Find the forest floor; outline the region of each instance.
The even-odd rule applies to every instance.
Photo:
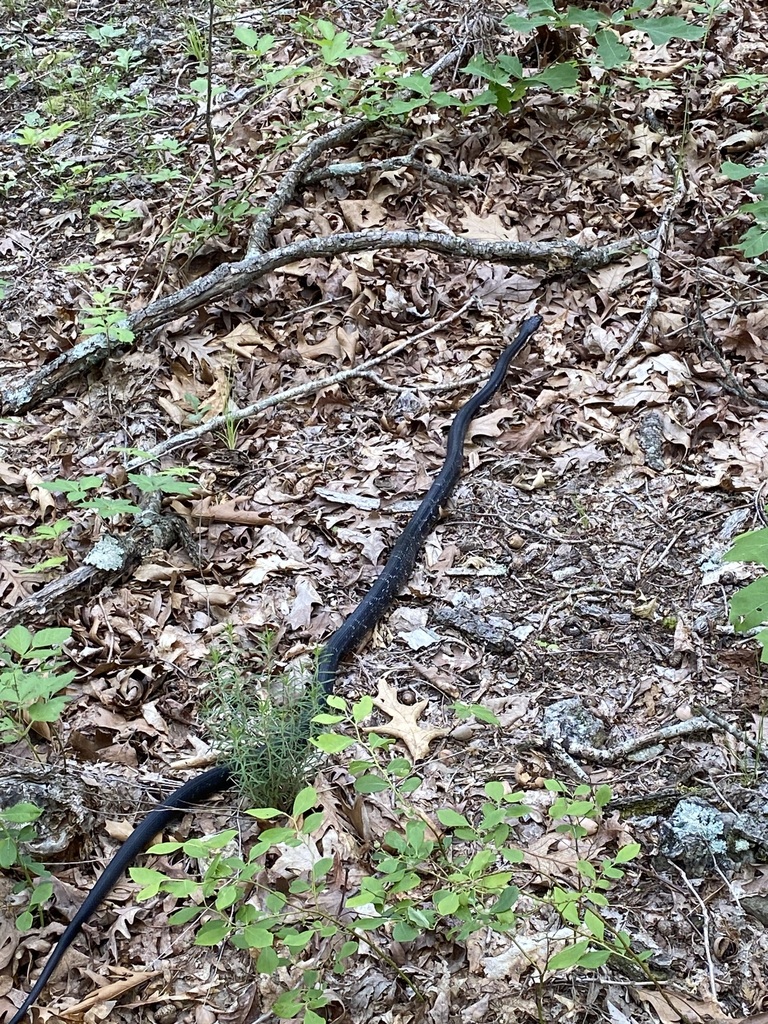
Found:
[[[134,821],[211,755],[210,739],[198,717],[217,644],[234,644],[247,668],[271,632],[279,669],[318,648],[363,596],[442,461],[447,427],[525,317],[538,312],[544,323],[489,410],[472,425],[463,476],[404,593],[337,682],[346,698],[378,694],[390,713],[374,712],[422,781],[408,803],[438,837],[446,807],[475,822],[494,779],[531,806],[509,840],[522,850],[515,927],[458,937],[449,920],[402,940],[385,926],[332,974],[336,938],[316,936],[294,963],[258,974],[252,950],[193,946],[190,928],[169,925],[173,897],[135,902],[136,886],[123,881],[48,988],[40,1021],[76,1002],[88,1021],[269,1021],[274,1000],[316,968],[328,1001],[321,1018],[340,1023],[768,1020],[768,794],[760,754],[766,696],[757,643],[729,625],[729,599],[760,572],[722,558],[739,534],[764,525],[768,424],[766,265],[736,246],[753,221],[740,207],[754,197],[722,165],[768,162],[768,13],[758,4],[656,3],[642,16],[677,16],[707,32],[661,44],[615,19],[629,60],[615,70],[598,66],[588,28],[544,26],[528,36],[499,26],[507,7],[474,17],[474,5],[303,4],[300,10],[229,2],[216,9],[209,73],[217,94],[206,122],[206,5],[62,4],[4,0],[0,50],[5,90],[0,123],[0,591],[6,612],[83,561],[103,534],[132,524],[76,502],[76,488],[44,489],[44,481],[93,479],[88,498],[139,500],[127,465],[173,436],[200,426],[193,440],[169,448],[160,465],[194,487],[164,494],[164,512],[182,517],[196,544],[151,552],[127,579],[64,603],[27,627],[67,626],[66,667],[75,672],[62,720],[1,749],[2,774],[45,811],[36,828],[59,841],[38,847],[56,879],[42,925],[18,932],[18,870],[0,880],[0,1015],[18,1006],[56,937]],[[308,141],[351,117],[388,50],[371,48],[373,26],[406,56],[398,74],[418,74],[463,42],[474,52],[517,54],[526,68],[577,65],[577,85],[563,93],[542,87],[471,110],[428,104],[368,124],[316,164],[365,162],[363,170],[303,178],[275,214],[264,249],[366,229],[439,233],[491,243],[573,240],[586,249],[628,238],[629,250],[596,267],[451,257],[419,248],[301,256],[236,290],[184,308],[20,410],[11,401],[32,373],[73,348],[89,324],[106,327],[244,257],[251,227]],[[330,857],[327,900],[353,895],[384,835],[403,819],[392,792],[360,793],[348,763],[360,746],[321,761],[314,783],[325,816],[304,847],[265,859],[261,884],[279,889]],[[583,867],[634,843],[641,849],[609,892],[603,919],[649,955],[650,974],[628,972],[615,956],[597,968],[545,969],[569,938],[550,893],[585,886]],[[578,839],[547,817],[548,780],[610,788],[612,801]],[[245,848],[262,827],[223,796],[183,821],[173,835],[200,835],[235,826]],[[414,342],[367,372],[323,388],[323,380],[411,337]],[[452,64],[434,80],[470,99],[485,87]],[[297,384],[308,392],[238,421],[233,412]],[[618,745],[694,719],[710,727],[669,732],[636,752]],[[143,861],[179,877],[196,863],[163,853]],[[455,702],[489,708],[498,723],[456,719]],[[407,896],[430,907],[431,880],[425,870]],[[410,154],[422,162],[385,167],[373,162]],[[120,980],[126,990],[99,998],[97,987]],[[585,13],[621,11],[615,2]]]

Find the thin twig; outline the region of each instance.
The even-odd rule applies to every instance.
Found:
[[[626,357],[646,331],[658,306],[662,281],[660,257],[667,244],[672,217],[686,192],[687,185],[681,169],[671,152],[667,150],[665,154],[665,161],[668,169],[673,176],[674,186],[673,191],[664,205],[656,231],[647,251],[647,261],[651,285],[640,319],[605,371],[605,380],[611,380]],[[647,112],[646,119],[654,129],[658,130],[649,116]]]
[[[251,418],[267,409],[312,395],[351,379],[366,376],[371,369],[458,319],[475,303],[473,296],[458,310],[426,329],[402,341],[393,342],[386,346],[374,357],[357,366],[277,393],[241,409],[231,409],[225,414],[216,416],[207,421],[163,441],[147,452],[146,457],[133,460],[126,468],[132,471],[168,453],[193,442],[208,433],[225,427],[227,423],[238,422]]]
[[[715,970],[711,949],[710,932],[710,915],[707,907],[696,888],[681,867],[670,860],[670,865],[678,871],[685,885],[693,895],[701,910],[704,951],[707,962],[710,988],[710,995],[714,1003],[718,1004],[718,995],[716,983]]]
[[[461,188],[472,187],[478,183],[478,179],[471,175],[454,174],[431,166],[411,155],[380,160],[348,162],[332,164],[324,168],[319,168],[304,175],[302,184],[311,186],[328,178],[341,177],[350,177],[377,172],[385,172],[405,168],[417,170],[426,178],[450,187]]]
[[[575,741],[567,741],[567,753],[571,758],[575,757],[603,766],[610,766],[644,749],[673,740],[682,739],[714,732],[720,726],[702,716],[660,728],[644,735],[632,738],[611,748],[599,748]],[[553,745],[552,742],[541,737],[536,737],[526,743],[525,746],[562,756],[562,747]]]
[[[361,375],[375,383],[382,390],[398,394],[402,394],[416,389],[419,393],[442,393],[456,391],[468,387],[477,385],[486,380],[486,376],[478,376],[452,382],[439,384],[419,384],[412,387],[393,384],[384,380],[380,375],[372,371],[364,371]]]
[[[215,10],[215,0],[209,0],[206,43],[207,68],[206,73],[206,104],[205,117],[207,141],[211,160],[212,175],[214,182],[218,180],[219,175],[215,135],[212,116],[213,86],[213,33]]]
[[[567,744],[568,754],[602,766],[610,766],[644,749],[670,741],[719,731],[723,731],[737,738],[763,757],[768,757],[768,751],[764,745],[753,739],[716,712],[704,707],[696,706],[694,710],[696,716],[686,721],[676,723],[628,740],[616,746],[608,748],[599,748],[573,741]],[[552,749],[552,743],[538,736],[525,746],[547,751]]]
[[[726,360],[713,341],[702,310],[701,293],[701,282],[697,280],[695,292],[696,310],[696,316],[699,327],[699,338],[703,345],[719,364],[726,380],[722,385],[723,389],[740,397],[759,408],[768,409],[768,400],[764,400],[749,392],[738,380],[730,368]]]
[[[730,722],[718,713],[708,708],[697,705],[694,709],[695,713],[700,716],[705,718],[722,730],[733,736],[757,753],[762,758],[768,758],[768,748],[757,740],[753,739],[742,729]]]

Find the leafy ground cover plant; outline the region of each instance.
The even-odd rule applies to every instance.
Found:
[[[7,632],[0,642],[0,746],[25,740],[38,723],[50,724],[58,720],[68,700],[63,692],[75,676],[75,671],[64,671],[63,649],[72,632],[65,628],[49,628],[32,633],[25,626],[19,625]],[[17,917],[17,926],[22,932],[32,927],[53,891],[50,873],[27,852],[24,846],[37,837],[34,825],[42,811],[30,802],[20,802],[0,810],[0,868],[20,873],[23,877],[12,886],[12,894],[18,894],[27,890],[29,894],[24,908]]]
[[[27,896],[24,907],[16,917],[16,926],[21,931],[28,931],[40,918],[45,904],[54,893],[50,872],[27,853],[25,846],[38,836],[34,824],[42,813],[41,809],[29,802],[20,802],[0,811],[0,869],[22,873],[22,878],[12,885],[13,895],[26,892]]]
[[[725,161],[721,169],[724,175],[733,181],[745,181],[750,178],[754,178],[749,187],[749,191],[758,197],[741,205],[738,211],[753,216],[755,222],[742,236],[737,246],[748,259],[763,256],[768,250],[768,162],[752,166]]]
[[[33,633],[21,624],[8,631],[0,641],[0,744],[26,739],[36,723],[51,723],[58,720],[68,699],[62,692],[76,676],[74,671],[63,671],[63,646],[70,637],[71,631],[65,628],[44,629]]]
[[[114,489],[99,494],[108,483],[103,475],[90,475],[71,480],[60,478],[51,481],[35,480],[35,486],[47,491],[64,495],[73,509],[93,510],[103,518],[124,515],[132,516],[141,512],[141,507],[130,499],[114,496]],[[38,541],[51,542],[52,552],[30,567],[24,569],[25,574],[47,573],[66,562],[68,556],[62,552],[61,540],[72,525],[73,520],[65,516],[50,523],[44,523],[36,527],[26,536],[17,532],[1,534],[3,539],[14,544],[25,545]],[[190,495],[194,490],[197,484],[185,479],[192,472],[182,466],[142,473],[129,471],[126,475],[128,481],[140,494]],[[142,459],[147,454],[137,449],[125,449],[131,454]],[[51,547],[46,545],[48,552]]]
[[[132,515],[141,511],[140,507],[132,501],[107,495],[101,496],[90,493],[101,489],[107,483],[102,475],[92,475],[73,480],[58,478],[52,481],[40,481],[37,485],[45,490],[63,494],[68,502],[78,508],[95,510],[102,518],[118,515]],[[142,493],[147,494],[157,493],[169,495],[189,495],[194,491],[196,484],[183,479],[192,472],[184,467],[175,467],[148,473],[127,473],[127,480]]]
[[[488,781],[475,821],[451,808],[439,808],[434,822],[420,814],[410,799],[423,781],[412,763],[392,749],[392,742],[366,723],[374,707],[370,696],[353,703],[331,695],[328,710],[316,716],[317,726],[334,728],[315,737],[312,744],[323,753],[355,752],[348,765],[358,795],[389,792],[399,824],[385,833],[371,851],[367,871],[348,893],[334,882],[335,857],[321,855],[315,836],[324,821],[316,789],[307,785],[296,794],[288,813],[269,805],[246,812],[264,825],[247,855],[236,847],[237,830],[231,829],[206,838],[157,844],[151,852],[167,855],[181,851],[204,862],[202,882],[172,878],[152,868],[131,868],[132,878],[142,886],[139,900],[165,893],[187,902],[171,915],[171,923],[193,926],[198,945],[216,945],[226,940],[257,952],[256,969],[268,975],[287,967],[302,971],[300,987],[280,997],[273,1010],[279,1016],[317,1024],[333,973],[342,973],[361,949],[385,963],[419,996],[419,984],[387,954],[388,938],[405,945],[429,933],[461,944],[480,929],[490,929],[514,942],[521,920],[544,907],[562,927],[545,962],[538,965],[541,979],[571,967],[596,968],[613,956],[643,963],[631,950],[629,934],[608,924],[609,890],[624,874],[624,866],[638,855],[640,846],[628,842],[610,856],[585,852],[578,860],[576,885],[551,877],[542,888],[541,863],[533,870],[525,864],[525,852],[514,843],[514,824],[531,813],[523,792],[512,792],[502,781]],[[545,784],[553,795],[546,827],[569,837],[576,850],[600,820],[612,793],[608,787],[579,786],[573,791],[554,779]],[[306,853],[283,891],[269,884],[265,865],[298,846]],[[312,969],[301,967],[311,957]]]

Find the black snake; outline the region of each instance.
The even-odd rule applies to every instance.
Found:
[[[447,437],[445,460],[430,489],[403,530],[378,578],[362,600],[319,652],[317,668],[317,681],[320,694],[327,695],[332,692],[340,662],[352,652],[384,615],[412,573],[423,543],[437,522],[442,506],[458,480],[462,465],[464,442],[469,424],[482,406],[488,402],[502,385],[511,361],[527,343],[542,322],[541,316],[533,316],[524,321],[516,338],[504,350],[486,384],[460,408],[453,421]],[[154,838],[191,805],[204,800],[230,787],[235,782],[232,768],[223,763],[188,781],[155,807],[139,824],[110,861],[55,945],[39,977],[22,1005],[7,1024],[19,1024],[38,997],[66,951],[82,927],[96,911],[128,867],[151,843]]]

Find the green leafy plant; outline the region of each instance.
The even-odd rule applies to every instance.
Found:
[[[43,524],[34,528],[33,535],[44,540],[56,540],[69,529],[72,524],[70,520],[64,518],[50,524]]]
[[[386,832],[371,850],[368,869],[349,893],[335,881],[334,858],[320,855],[311,835],[324,823],[315,788],[307,786],[297,793],[287,815],[269,804],[247,812],[265,825],[247,855],[232,845],[237,833],[231,830],[203,839],[158,844],[152,852],[167,854],[181,851],[206,862],[201,883],[170,877],[150,868],[132,869],[132,878],[143,886],[140,899],[165,893],[189,902],[170,915],[172,923],[194,926],[197,945],[216,945],[225,940],[257,952],[256,969],[269,974],[290,965],[303,970],[303,986],[280,997],[276,1014],[314,1022],[326,996],[323,968],[342,974],[362,942],[420,996],[417,982],[391,960],[386,951],[388,937],[404,945],[430,933],[461,943],[482,928],[514,937],[524,917],[544,905],[560,918],[572,939],[546,957],[545,975],[577,965],[585,969],[601,966],[611,955],[643,964],[631,950],[629,936],[608,924],[609,889],[624,876],[624,866],[640,853],[637,843],[620,847],[613,856],[592,853],[589,844],[574,866],[578,882],[570,887],[557,877],[543,890],[544,869],[540,862],[528,870],[525,852],[512,841],[516,822],[531,813],[522,792],[511,792],[500,780],[485,783],[485,799],[472,818],[449,807],[436,811],[438,825],[425,818],[410,800],[422,781],[411,762],[391,749],[393,742],[365,724],[374,707],[370,696],[351,704],[339,696],[328,697],[328,709],[315,717],[317,728],[332,726],[335,730],[314,735],[313,746],[334,755],[353,746],[365,753],[347,764],[358,796],[389,792],[399,824]],[[599,823],[611,795],[609,787],[578,787],[573,791],[552,779],[546,784],[555,796],[549,811],[550,829],[568,836],[575,851],[588,835],[587,820]],[[277,890],[264,879],[265,866],[288,849],[305,846],[305,855],[289,861],[299,865],[285,888]],[[306,955],[314,960],[311,972],[301,969]],[[463,715],[485,709],[462,705]],[[222,686],[220,673],[212,684],[217,693]]]
[[[768,575],[765,575],[735,592],[731,597],[729,621],[738,632],[747,632],[758,629],[755,638],[762,648],[761,659],[762,663],[768,663]],[[730,550],[723,555],[723,561],[752,562],[768,568],[768,527],[745,533],[736,538]]]
[[[509,113],[513,104],[517,102],[531,89],[538,87],[546,87],[555,92],[569,92],[577,86],[579,76],[577,65],[572,62],[563,62],[554,64],[538,73],[532,74],[525,71],[519,59],[514,56],[503,55],[493,62],[480,55],[475,55],[462,70],[479,77],[488,83],[488,88],[477,96],[468,106],[473,107],[491,105],[495,106],[504,114]]]
[[[16,140],[19,145],[38,150],[42,149],[48,144],[58,139],[77,123],[74,120],[65,122],[44,125],[39,123],[29,123],[19,131]]]
[[[370,48],[350,47],[348,33],[337,31],[331,22],[303,16],[299,19],[299,30],[319,47],[325,64],[333,68],[355,56],[373,53],[376,46],[382,50],[385,60],[362,85],[342,76],[320,73],[325,85],[318,90],[320,100],[331,96],[343,106],[370,117],[403,116],[423,107],[457,107],[464,116],[478,107],[491,106],[506,114],[531,90],[542,89],[566,93],[575,91],[580,79],[580,67],[596,65],[604,71],[615,72],[629,65],[633,55],[630,43],[636,46],[638,36],[644,35],[655,45],[664,45],[673,39],[702,40],[723,0],[712,0],[696,5],[696,13],[703,15],[704,24],[698,24],[676,15],[641,17],[637,16],[652,7],[654,0],[639,0],[612,14],[600,8],[582,8],[571,5],[559,11],[553,0],[528,0],[527,10],[506,16],[504,25],[524,35],[543,30],[576,33],[576,55],[543,68],[526,68],[515,54],[502,54],[492,59],[477,53],[461,70],[484,84],[484,88],[472,95],[464,84],[447,91],[435,90],[429,77],[419,72],[398,76],[397,66],[405,57],[390,44],[374,39]],[[251,43],[257,45],[260,39],[254,34]]]
[[[239,421],[234,418],[232,405],[228,401],[223,414],[225,418],[224,428],[219,433],[229,451],[235,451],[237,447],[239,432]]]
[[[186,18],[183,23],[185,42],[185,47],[188,55],[200,64],[205,65],[207,58],[207,47],[205,37],[198,27],[195,21],[191,18]]]
[[[546,87],[555,92],[571,92],[579,81],[579,65],[596,65],[605,71],[616,71],[631,63],[632,51],[623,38],[624,33],[644,34],[656,45],[664,45],[673,39],[700,40],[707,35],[708,26],[695,24],[679,16],[669,15],[642,18],[637,15],[653,6],[654,0],[639,0],[611,14],[602,8],[586,8],[570,5],[564,10],[558,10],[553,0],[528,0],[526,12],[510,14],[503,19],[508,28],[525,35],[544,29],[554,32],[568,30],[580,33],[577,60],[558,61],[541,70],[524,69],[518,57],[503,54],[492,61],[481,55],[474,56],[463,70],[479,77],[488,83],[488,89],[473,100],[472,106],[494,105],[504,114],[532,88]],[[721,5],[721,0],[711,0],[706,4],[699,5],[701,13],[708,16]]]
[[[211,214],[204,216],[192,216],[185,214],[179,214],[172,232],[165,236],[164,241],[177,241],[185,235],[190,239],[193,247],[199,246],[212,237],[226,237],[237,226],[247,222],[261,210],[243,193],[221,199],[210,204]],[[223,196],[225,192],[235,187],[232,182],[225,180],[214,182],[214,193]]]
[[[101,476],[89,476],[74,480],[59,478],[52,481],[41,481],[38,486],[54,493],[62,493],[70,504],[76,507],[95,510],[103,517],[125,514],[134,514],[140,511],[139,506],[129,500],[104,497],[98,497],[89,493],[102,487],[105,479]]]
[[[25,12],[29,6],[27,0],[2,0],[2,8],[8,17],[17,17]]]
[[[50,874],[44,866],[35,861],[25,852],[24,845],[38,837],[33,824],[43,812],[33,804],[21,802],[0,810],[0,868],[6,871],[16,869],[22,872],[24,878],[13,886],[13,894],[29,889],[29,897],[24,908],[16,918],[17,928],[21,931],[29,930],[40,916],[43,906],[53,895],[53,885]]]
[[[269,33],[261,33],[249,26],[238,24],[233,31],[233,35],[242,48],[241,52],[252,68],[251,73],[255,87],[270,91],[286,80],[311,73],[311,68],[306,64],[286,64],[282,62],[277,64],[265,58],[276,45],[276,38]]]
[[[50,541],[56,542],[72,525],[70,520],[63,518],[49,524],[42,524],[34,528],[30,537],[26,537],[22,535],[13,533],[7,533],[0,535],[6,541],[17,544],[26,544],[33,540]],[[25,569],[25,573],[40,573],[56,567],[67,561],[67,556],[63,554],[51,555],[35,565]]]
[[[750,186],[749,191],[760,198],[743,204],[739,207],[740,212],[750,214],[756,222],[742,236],[736,247],[748,258],[760,257],[768,251],[768,162],[751,167],[741,164],[725,161],[721,168],[723,174],[732,181],[744,181],[749,178],[755,179]]]
[[[335,66],[356,56],[365,56],[371,52],[367,48],[349,45],[350,35],[347,31],[340,31],[330,22],[324,19],[314,19],[301,16],[298,21],[299,30],[303,32],[311,43],[317,46],[323,61],[326,65]]]
[[[87,26],[85,30],[87,36],[94,41],[101,47],[105,49],[109,48],[115,39],[119,38],[125,35],[127,31],[125,27],[113,25],[112,23],[105,23],[104,25],[98,26]]]
[[[121,305],[114,300],[119,293],[114,289],[106,289],[102,291],[94,292],[91,305],[85,307],[80,316],[83,327],[83,336],[89,336],[103,334],[109,339],[122,344],[129,344],[133,339],[134,335],[127,323],[126,315]],[[94,207],[106,204],[93,204],[90,211],[94,213]],[[132,213],[136,211],[125,211]],[[101,215],[105,215],[103,210]]]
[[[165,469],[160,469],[151,474],[145,473],[127,472],[128,481],[145,493],[153,493],[157,492],[168,495],[189,496],[194,492],[197,486],[195,482],[183,478],[191,476],[192,471],[185,467],[172,467]]]
[[[735,87],[737,99],[751,108],[752,117],[761,117],[765,114],[768,103],[768,74],[756,72],[751,72],[725,77],[723,85]]]
[[[75,671],[64,671],[64,646],[72,632],[65,628],[48,628],[32,633],[22,625],[16,625],[0,639],[0,745],[26,740],[36,723],[50,724],[58,720],[69,698],[63,692],[75,677]],[[18,802],[0,810],[0,868],[23,876],[11,887],[14,894],[28,891],[28,897],[16,920],[17,927],[22,931],[30,929],[36,921],[40,923],[43,906],[52,897],[53,887],[50,873],[26,851],[25,846],[37,837],[35,823],[43,812],[30,802]]]
[[[705,36],[707,29],[674,14],[647,18],[636,17],[638,13],[652,8],[656,0],[638,0],[611,14],[600,8],[583,8],[571,5],[564,11],[558,11],[553,0],[528,0],[526,14],[508,14],[503,21],[506,26],[523,34],[529,34],[544,26],[551,29],[582,28],[595,38],[597,63],[609,71],[628,61],[631,55],[629,48],[621,42],[617,32],[622,29],[646,34],[654,45],[664,45],[673,39],[698,40]],[[708,15],[722,5],[722,0],[710,0],[696,6],[700,14]]]
[[[105,483],[104,476],[94,475],[73,480],[58,478],[52,481],[40,481],[38,486],[53,493],[62,493],[70,504],[79,508],[94,510],[104,517],[126,514],[130,515],[140,512],[141,508],[133,502],[127,499],[92,495],[91,492],[100,489]],[[127,472],[128,481],[143,493],[157,493],[187,496],[194,492],[196,484],[183,478],[190,475],[191,471],[184,467],[174,467],[150,473]]]
[[[62,692],[76,676],[74,671],[63,672],[63,646],[72,634],[67,628],[51,628],[32,633],[22,625],[17,625],[7,632],[0,642],[0,743],[4,744],[26,738],[36,722],[52,723],[58,719],[68,699]]]
[[[98,201],[91,204],[88,212],[93,216],[122,223],[129,223],[134,220],[141,219],[142,214],[132,207],[117,203],[105,201]],[[108,291],[94,293],[94,298],[100,305],[108,303],[117,294],[114,290]]]
[[[276,39],[271,33],[261,33],[250,27],[239,23],[233,30],[233,35],[243,46],[247,54],[254,59],[259,59],[265,56],[276,44]]]
[[[582,880],[582,886],[567,890],[558,885],[553,886],[551,894],[552,903],[565,923],[574,927],[575,942],[547,960],[547,969],[553,971],[576,965],[586,968],[602,966],[612,955],[642,963],[651,954],[632,954],[630,936],[625,932],[612,929],[600,912],[610,905],[605,892],[617,881],[623,878],[623,866],[638,856],[641,847],[637,844],[629,843],[620,848],[614,857],[601,858],[597,865],[588,859],[580,859],[577,864]],[[550,819],[559,822],[555,831],[572,835],[576,843],[590,834],[581,821],[597,821],[613,796],[609,786],[600,786],[593,794],[591,786],[581,784],[571,794],[565,785],[556,780],[545,780],[545,788],[559,794],[549,810]]]
[[[116,48],[113,53],[114,60],[118,68],[125,73],[135,70],[136,66],[141,63],[141,51],[131,48]]]

